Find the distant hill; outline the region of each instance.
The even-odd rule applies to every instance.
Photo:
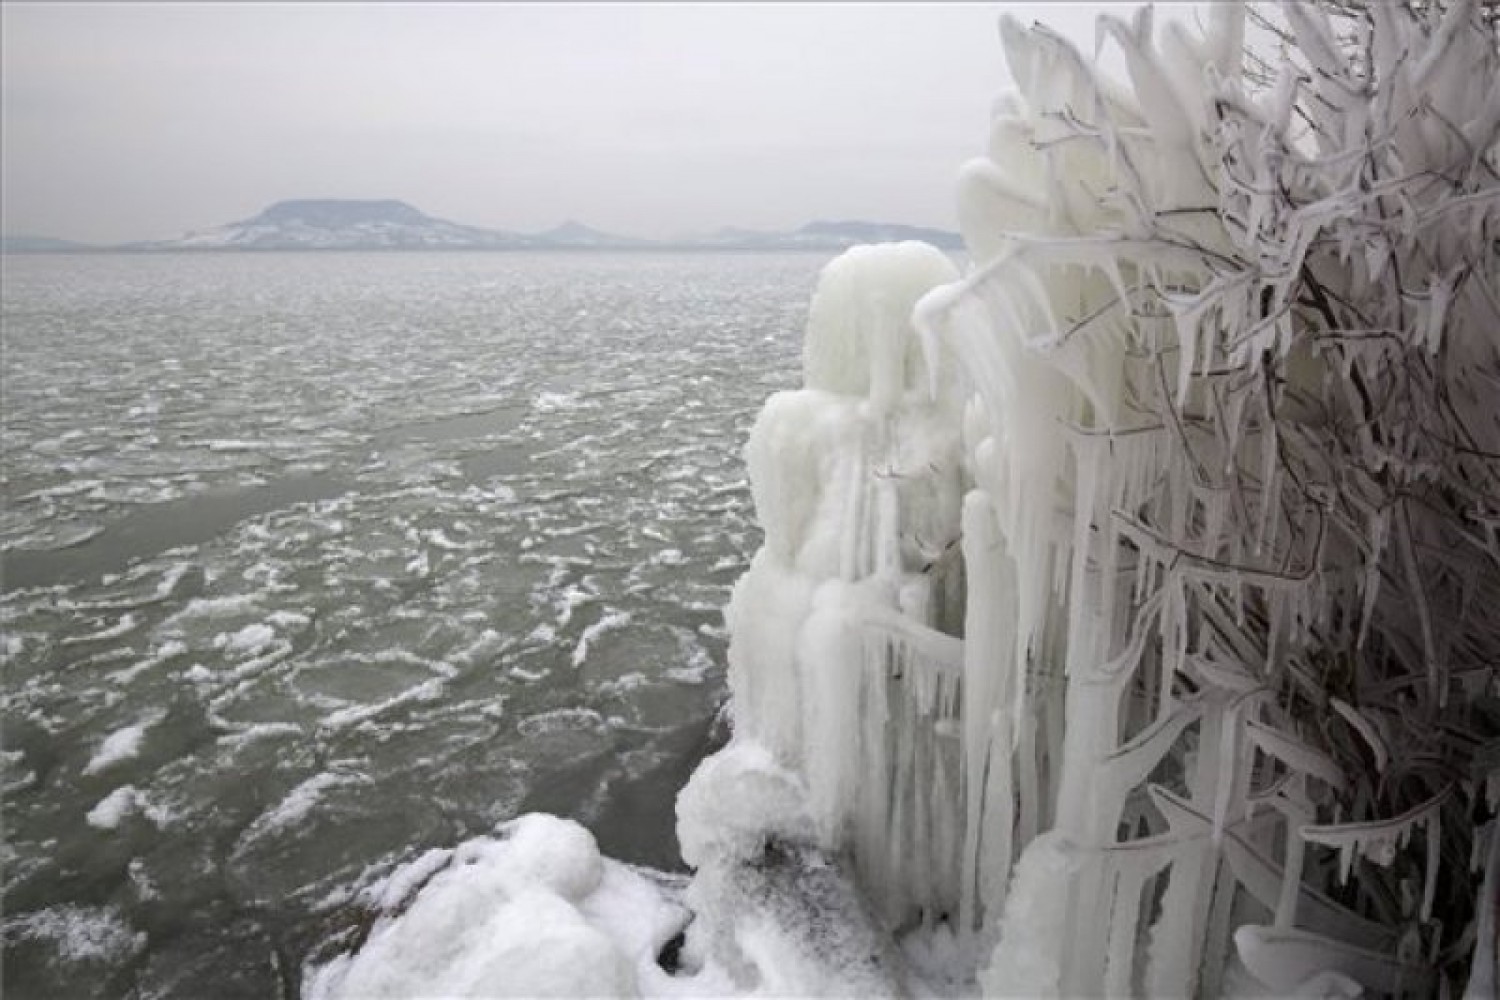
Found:
[[[726,227],[710,234],[663,241],[647,240],[605,232],[571,220],[545,232],[528,234],[481,228],[435,218],[400,200],[302,199],[276,202],[251,218],[165,240],[127,244],[114,250],[436,250],[671,250],[836,251],[861,243],[921,240],[949,250],[963,249],[957,233],[911,226],[863,221],[815,221],[795,231],[779,232]]]
[[[25,235],[0,235],[0,253],[42,253],[97,250],[102,248],[93,245],[49,237]]]
[[[839,250],[859,244],[917,240],[927,242],[946,250],[963,250],[963,243],[959,234],[942,230],[904,225],[863,221],[815,221],[793,231],[781,232],[726,227],[710,234],[687,238],[680,244],[689,247],[756,250],[821,250]]]
[[[570,220],[557,227],[530,238],[538,245],[552,247],[591,248],[609,248],[648,247],[654,245],[652,241],[603,232],[574,221]]]
[[[252,218],[210,229],[191,232],[179,238],[128,245],[128,249],[460,249],[515,248],[529,245],[526,236],[462,225],[429,216],[403,201],[391,200],[306,199],[277,202]]]

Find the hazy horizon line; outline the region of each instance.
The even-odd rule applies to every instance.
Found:
[[[268,203],[258,212],[242,218],[181,231],[174,235],[162,237],[141,237],[112,241],[81,239],[45,232],[0,229],[0,239],[54,241],[86,247],[116,248],[175,239],[249,222],[273,207],[287,202],[316,201],[361,203],[384,202],[398,203],[414,209],[431,221],[492,233],[529,237],[543,236],[569,226],[579,226],[607,236],[652,243],[699,240],[729,231],[773,236],[794,233],[817,224],[862,224],[931,230],[957,236],[957,228],[929,223],[916,223],[866,216],[819,215],[785,228],[741,225],[729,222],[697,230],[682,231],[666,236],[642,236],[618,230],[599,228],[575,215],[567,216],[555,224],[540,229],[501,227],[475,224],[431,214],[404,198],[365,198],[319,197],[279,199]]]

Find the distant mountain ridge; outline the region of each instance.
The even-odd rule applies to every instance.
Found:
[[[542,246],[588,248],[615,248],[649,246],[651,241],[604,232],[585,225],[573,220],[568,220],[559,226],[536,235],[532,239]]]
[[[963,249],[963,241],[959,234],[943,230],[899,224],[856,221],[817,221],[804,226],[798,233],[805,239],[825,238],[863,243],[894,242],[913,240],[928,242],[945,249]]]
[[[2,247],[9,252],[43,252],[73,250],[524,250],[821,250],[840,250],[859,243],[922,240],[948,250],[963,249],[957,233],[921,227],[864,221],[814,221],[794,231],[780,232],[725,227],[711,234],[666,240],[649,240],[603,232],[572,219],[546,232],[527,234],[471,226],[433,217],[403,201],[392,199],[297,199],[276,202],[248,219],[190,233],[173,239],[137,242],[110,247],[95,247],[39,237],[8,237]]]
[[[819,220],[790,232],[760,231],[727,227],[714,234],[690,241],[691,245],[713,246],[752,249],[839,249],[858,244],[917,240],[930,243],[942,249],[963,250],[962,238],[956,233],[930,228],[858,220],[836,221]]]
[[[17,234],[0,236],[0,253],[50,253],[101,249],[99,247],[78,242],[50,237]]]
[[[519,247],[527,244],[526,236],[459,224],[429,216],[400,200],[298,199],[274,203],[252,218],[170,239],[127,245],[126,249],[472,249]]]

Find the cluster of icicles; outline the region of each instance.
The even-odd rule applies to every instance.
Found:
[[[1500,606],[1499,494],[1500,408],[1497,134],[1500,106],[1495,33],[1474,3],[1417,15],[1378,3],[1344,23],[1301,3],[1283,12],[1292,55],[1275,81],[1246,82],[1243,11],[1215,3],[1204,40],[1175,25],[1158,34],[1148,8],[1129,21],[1101,18],[1100,37],[1121,49],[1129,79],[1108,81],[1061,36],[1005,20],[1001,35],[1018,91],[997,103],[988,156],[964,168],[958,193],[970,271],[920,243],[856,248],[826,268],[808,321],[804,388],[769,400],[746,452],[765,543],[730,605],[734,744],[761,748],[796,779],[796,820],[766,821],[766,836],[802,837],[849,861],[882,923],[899,933],[940,926],[974,947],[979,986],[996,995],[1217,995],[1233,989],[1422,995],[1456,987],[1493,996],[1500,844],[1492,795],[1500,771],[1494,607]],[[736,797],[725,768],[705,768],[679,806],[685,855],[700,866],[715,858],[712,800]]]

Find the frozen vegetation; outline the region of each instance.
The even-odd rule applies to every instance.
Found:
[[[500,883],[490,959],[528,942],[526,970],[555,942],[559,978],[463,980],[480,992],[567,992],[576,956],[599,954],[589,991],[767,995],[1495,995],[1500,868],[1500,704],[1496,703],[1500,561],[1500,297],[1500,77],[1493,9],[1459,1],[1421,7],[1287,4],[1268,23],[1283,43],[1270,69],[1244,56],[1244,11],[1214,4],[1206,36],[1154,27],[1151,11],[1099,21],[1099,39],[1123,52],[1126,78],[1108,81],[1056,33],[1003,19],[1000,35],[1018,90],[996,103],[988,155],[963,169],[957,194],[972,265],[961,278],[941,252],[913,243],[856,248],[824,270],[807,325],[802,388],[772,395],[751,433],[746,455],[764,540],[728,609],[734,740],[700,767],[678,799],[679,836],[692,884],[641,903],[627,933],[596,914],[609,880],[578,830],[558,834],[573,865],[525,922],[507,915],[550,879],[486,841],[462,848],[508,868],[463,893]],[[384,919],[343,976],[429,939],[453,913],[417,914]],[[685,922],[665,979],[650,950]]]

